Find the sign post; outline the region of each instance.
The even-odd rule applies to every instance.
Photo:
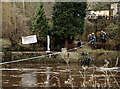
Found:
[[[46,53],[49,53],[50,51],[50,37],[51,36],[47,35],[47,49]]]

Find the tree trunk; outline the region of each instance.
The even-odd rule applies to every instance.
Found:
[[[68,46],[68,38],[66,38],[65,43],[65,48],[69,47]]]
[[[52,51],[55,51],[55,39],[54,36],[51,42],[52,46],[51,44]]]

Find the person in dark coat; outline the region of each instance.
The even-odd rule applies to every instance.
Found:
[[[93,50],[94,47],[95,42],[96,44],[96,38],[93,32],[91,35],[91,39],[92,38],[90,41],[91,47]]]
[[[81,48],[82,43],[80,39],[77,44],[77,46]]]
[[[103,31],[101,31],[100,35],[101,41],[102,43],[106,43],[106,33]]]

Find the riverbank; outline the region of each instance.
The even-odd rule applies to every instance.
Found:
[[[119,57],[120,59],[118,52],[119,51],[110,51],[101,49],[101,50],[99,49],[93,50],[90,48],[86,46],[87,47],[77,49],[77,50],[72,52],[62,53],[56,55],[48,56],[44,57],[31,60],[24,61],[27,62],[31,62],[46,63],[67,63],[65,62],[73,63],[77,63],[81,60],[85,58],[84,57],[82,54],[84,53],[89,54],[89,55],[93,60],[94,58],[94,62],[97,63],[103,63],[101,64],[105,63],[105,60],[109,61],[111,66],[115,65],[117,61],[118,63],[120,62]],[[38,56],[47,55],[45,51],[34,51],[18,52],[12,51],[8,51],[4,53],[2,53],[3,62],[6,61],[10,61],[23,59],[30,58]],[[53,53],[57,53],[55,52],[50,52]]]

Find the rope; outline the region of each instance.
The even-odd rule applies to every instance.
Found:
[[[80,47],[73,48],[68,50],[68,52],[74,49],[74,50],[79,48],[82,47],[86,46],[87,45],[93,41],[92,39],[91,41],[85,44],[80,46]]]
[[[60,54],[60,52],[56,52],[58,53],[49,54],[40,56],[29,58],[23,59],[12,61],[0,63],[0,65],[5,64],[18,62],[29,60],[35,59],[42,58],[49,56],[56,55],[56,54]]]
[[[62,53],[64,53],[64,51],[62,52],[58,52],[51,54],[44,55],[35,57],[23,59],[12,61],[0,63],[0,65],[11,63],[14,63],[23,61],[35,59],[42,58],[49,56],[56,55]],[[81,47],[75,47],[77,48],[74,48],[67,50],[68,52],[74,49],[77,49]],[[88,45],[91,41],[81,46],[82,47],[83,46],[84,46]]]

